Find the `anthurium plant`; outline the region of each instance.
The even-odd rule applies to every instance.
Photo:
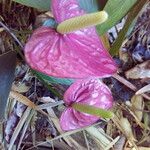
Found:
[[[85,5],[82,0],[45,0],[45,4],[40,1],[16,0],[14,1],[43,10],[48,10],[46,3],[48,4],[48,7],[52,13],[53,17],[53,26],[52,24],[40,27],[35,30],[25,45],[24,52],[26,60],[30,67],[38,72],[50,77],[61,80],[71,80],[70,86],[65,93],[63,98],[66,105],[66,109],[62,114],[60,118],[60,126],[64,131],[73,130],[90,125],[97,121],[102,117],[105,118],[109,118],[113,117],[113,113],[107,110],[113,107],[113,98],[110,89],[102,82],[102,78],[111,76],[117,72],[117,66],[108,51],[104,46],[100,38],[100,35],[104,34],[107,30],[117,23],[122,17],[124,17],[131,8],[136,2],[136,0],[128,1],[112,0],[108,0],[103,10],[99,10],[100,1],[86,0]],[[121,5],[121,8],[118,6]],[[112,9],[115,8],[115,11]]]
[[[107,12],[104,11],[88,14],[81,8],[80,8],[77,0],[66,1],[62,0],[52,0],[51,2],[52,10],[51,8],[55,20],[57,24],[56,28],[46,27],[41,27],[34,31],[31,37],[26,44],[24,52],[25,52],[25,56],[28,63],[32,68],[38,71],[54,77],[69,78],[75,79],[75,81],[65,93],[64,100],[68,101],[69,107],[62,115],[61,120],[61,126],[63,130],[67,130],[74,129],[88,125],[97,121],[98,117],[93,116],[96,113],[92,113],[95,108],[91,109],[92,116],[87,116],[82,113],[77,114],[79,110],[85,112],[80,103],[95,106],[99,108],[110,108],[112,105],[112,97],[110,92],[103,83],[97,80],[103,77],[109,77],[117,71],[117,68],[113,60],[104,47],[96,31],[95,25],[100,24],[107,20],[108,16]],[[86,116],[90,118],[87,122],[83,119],[84,117],[86,121]],[[71,104],[72,101],[75,101],[75,104]],[[73,92],[76,92],[74,96]],[[77,101],[78,105],[75,105]],[[79,80],[84,79],[85,81]],[[78,111],[73,111],[77,109]],[[74,124],[76,121],[76,125]]]

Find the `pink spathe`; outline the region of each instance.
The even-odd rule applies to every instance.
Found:
[[[108,77],[115,73],[117,69],[115,64],[113,60],[107,51],[104,47],[96,31],[95,27],[91,27],[87,28],[63,35],[59,33],[54,29],[50,27],[41,27],[34,31],[31,37],[27,43],[24,50],[26,59],[28,63],[33,69],[51,76],[63,78],[69,78],[80,79],[90,77]],[[52,8],[52,12],[57,23],[60,23],[67,19],[85,14],[85,13],[78,5],[77,0],[51,0]]]
[[[83,80],[78,80],[70,86],[68,90],[65,92],[64,99],[65,104],[68,106],[64,111],[61,116],[60,121],[60,123],[62,130],[67,131],[76,129],[90,125],[94,123],[99,120],[99,117],[84,113],[77,111],[72,107],[71,107],[73,103],[80,103],[96,107],[98,108],[107,109],[111,108],[113,105],[113,98],[111,92],[107,86],[98,79],[81,79]]]

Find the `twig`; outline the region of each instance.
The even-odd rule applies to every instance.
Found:
[[[31,108],[32,109],[33,109],[39,112],[47,117],[52,117],[47,114],[47,113],[40,109],[36,109],[37,105],[36,105],[26,97],[19,93],[12,91],[10,91],[10,97],[11,97],[18,101]]]
[[[0,21],[0,25],[10,34],[19,45],[23,50],[24,47],[22,43],[21,43],[15,35],[5,24]]]
[[[87,150],[90,150],[89,142],[87,138],[85,130],[83,130],[83,133],[85,141],[87,148]]]
[[[129,88],[134,91],[138,90],[137,89],[134,85],[124,78],[117,74],[113,75],[113,77],[123,84],[125,85]]]
[[[119,74],[114,74],[116,75],[113,75],[114,78],[120,82],[125,85],[132,90],[136,92],[138,90],[136,86],[135,86],[124,78],[118,75]],[[149,96],[145,94],[141,94],[144,98],[150,100],[150,97]]]
[[[47,109],[49,107],[56,107],[56,106],[64,104],[64,102],[65,101],[61,100],[60,101],[52,103],[48,103],[39,105],[36,107],[37,110],[42,109],[40,110]]]
[[[78,129],[72,131],[66,132],[56,137],[55,137],[52,139],[47,138],[47,141],[41,142],[43,143],[38,143],[38,144],[27,149],[25,150],[30,150],[34,148],[39,146],[48,142],[52,142],[52,141],[60,139],[65,137],[76,133],[79,132],[86,130],[88,127],[91,127],[92,126],[87,126],[87,127],[85,127]],[[99,125],[103,122],[99,122],[92,125],[93,126],[95,126]]]

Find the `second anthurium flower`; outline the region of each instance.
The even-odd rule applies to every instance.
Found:
[[[66,110],[62,113],[60,120],[60,123],[62,130],[67,131],[76,129],[90,125],[94,123],[100,119],[100,117],[98,116],[93,115],[77,111],[74,106],[78,105],[79,104],[83,104],[91,106],[93,106],[96,108],[106,109],[106,110],[111,108],[113,105],[113,98],[111,92],[107,86],[98,79],[84,79],[82,80],[78,80],[70,86],[68,90],[65,93],[64,97],[64,101],[67,106]]]

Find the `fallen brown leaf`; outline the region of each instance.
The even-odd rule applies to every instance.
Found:
[[[150,92],[150,84],[149,84],[145,86],[136,92],[136,95],[142,94],[148,92]]]
[[[141,121],[143,116],[143,112],[142,111],[144,108],[143,97],[140,95],[136,95],[132,97],[131,101],[133,109],[134,114],[135,114],[139,121]]]
[[[145,62],[135,66],[135,67],[125,72],[126,77],[129,79],[129,78],[132,79],[137,79],[150,78],[150,60],[149,60]]]

